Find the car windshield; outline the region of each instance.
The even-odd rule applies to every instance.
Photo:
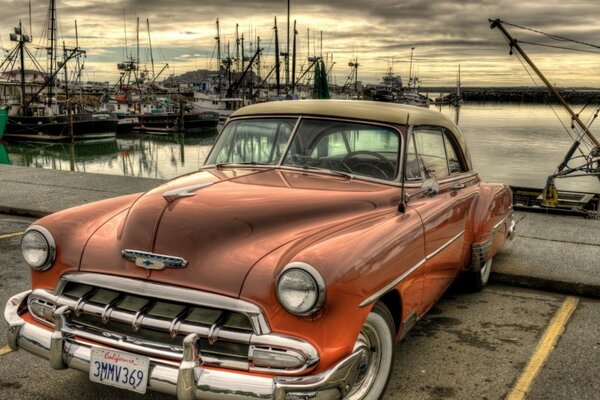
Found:
[[[394,180],[398,173],[399,136],[398,132],[390,128],[374,125],[330,120],[312,119],[303,119],[294,137],[282,165],[310,168],[319,168],[389,181]]]
[[[387,127],[361,123],[320,119],[303,118],[290,144],[290,136],[298,119],[292,118],[248,118],[229,122],[222,132],[206,162],[207,165],[222,164],[255,164],[278,165],[283,156],[282,165],[308,169],[319,169],[390,181],[394,180],[398,174],[400,140],[398,131]],[[284,155],[289,142],[289,147]]]
[[[278,164],[284,152],[297,119],[291,118],[284,119],[245,119],[233,121],[227,124],[219,137],[206,161],[206,165],[231,163],[256,164]]]

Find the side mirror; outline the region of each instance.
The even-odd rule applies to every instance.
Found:
[[[398,206],[398,211],[405,213],[406,205],[412,197],[419,195],[424,195],[429,197],[434,196],[440,191],[439,184],[435,179],[430,178],[424,181],[422,185],[420,190],[414,193],[409,195],[405,195],[403,199]]]
[[[430,178],[423,182],[422,186],[421,187],[421,191],[420,191],[414,194],[424,194],[427,196],[433,196],[439,193],[440,188],[439,187],[439,183],[434,179]]]

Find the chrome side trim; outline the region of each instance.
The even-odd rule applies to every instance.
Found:
[[[182,303],[224,309],[246,314],[249,318],[256,334],[260,335],[270,333],[271,330],[260,308],[253,304],[245,301],[211,293],[149,282],[116,276],[91,273],[74,273],[64,275],[61,279],[61,283],[55,290],[55,294],[61,293],[64,286],[67,282],[72,282],[124,292],[135,295],[139,295]]]
[[[374,303],[380,298],[403,280],[427,262],[449,246],[463,235],[464,235],[465,231],[463,230],[458,234],[442,246],[424,258],[397,278],[392,281],[385,286],[381,289],[370,296],[361,303],[358,307],[364,307]]]

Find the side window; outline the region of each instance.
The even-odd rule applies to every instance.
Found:
[[[444,134],[444,138],[446,150],[448,161],[449,170],[450,174],[452,174],[464,172],[464,168],[463,168],[457,155],[458,154],[453,143],[449,138],[447,134]]]
[[[428,128],[416,128],[409,139],[407,151],[406,180],[429,179],[427,178],[441,179],[452,174],[464,172],[464,168],[461,164],[458,154],[454,144],[442,129]],[[414,146],[412,143],[414,139]]]
[[[419,129],[414,131],[414,135],[417,157],[419,161],[422,177],[429,178],[440,179],[449,175],[449,171],[443,134],[441,130],[435,129]]]
[[[405,179],[409,181],[418,180],[423,179],[422,173],[422,169],[420,165],[419,159],[416,152],[415,142],[413,138],[415,134],[411,133],[408,136],[406,155],[405,175]]]

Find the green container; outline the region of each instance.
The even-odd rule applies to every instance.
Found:
[[[1,139],[4,133],[4,132],[8,118],[8,113],[6,108],[0,107],[0,139]]]

